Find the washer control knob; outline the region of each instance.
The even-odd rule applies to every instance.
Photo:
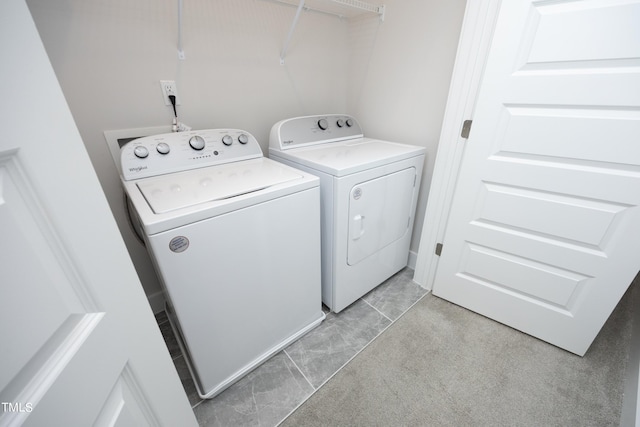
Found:
[[[240,134],[238,137],[238,141],[242,144],[244,144],[248,143],[248,136],[245,134]]]
[[[231,136],[227,135],[225,135],[224,137],[223,135],[222,141],[224,145],[229,146],[233,143],[233,140]]]
[[[325,119],[320,119],[318,122],[318,127],[322,130],[326,130],[328,127],[328,121]]]
[[[145,158],[147,157],[149,153],[147,148],[143,146],[137,146],[136,148],[135,146],[134,152],[135,156],[139,158]]]
[[[338,119],[336,123],[339,128],[342,128],[344,125],[344,120],[340,119]]]
[[[353,120],[351,119],[347,119],[346,122],[347,127],[349,127],[353,126]]]
[[[167,154],[170,152],[170,148],[168,144],[164,143],[160,143],[156,146],[156,150],[161,154]]]
[[[197,135],[192,137],[189,140],[189,145],[195,150],[202,150],[205,146],[205,141],[201,136]]]

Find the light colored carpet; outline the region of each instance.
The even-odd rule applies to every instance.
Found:
[[[585,356],[581,358],[428,294],[337,374],[283,422],[281,426],[591,426],[619,426],[625,372],[631,335],[632,309],[638,304],[639,286],[633,285],[629,290],[609,319]]]

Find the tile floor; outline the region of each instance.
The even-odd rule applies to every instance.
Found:
[[[164,312],[159,313],[156,317],[181,380],[200,426],[276,426],[309,397],[368,344],[428,292],[412,281],[413,271],[407,267],[338,314],[328,313],[326,319],[316,328],[280,352],[213,399],[203,400],[199,398],[185,362]]]

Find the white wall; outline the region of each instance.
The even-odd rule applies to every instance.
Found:
[[[127,225],[119,178],[102,131],[171,124],[172,111],[164,105],[159,84],[160,79],[176,80],[182,105],[178,107],[181,120],[194,128],[233,127],[244,129],[254,134],[266,150],[270,125],[288,116],[346,110],[346,23],[334,17],[310,13],[302,16],[289,49],[285,66],[280,65],[279,54],[296,9],[265,0],[211,0],[185,1],[183,15],[183,44],[187,60],[177,59],[177,0],[112,0],[105,2],[78,0],[32,0],[28,3],[54,68],[147,294],[152,295],[160,290],[148,256]]]
[[[296,9],[270,0],[190,0],[184,2],[183,23],[183,44],[186,60],[177,59],[177,0],[112,0],[105,2],[78,0],[27,0],[55,71],[147,294],[152,296],[161,290],[145,250],[137,241],[127,224],[119,178],[102,132],[108,130],[170,125],[171,109],[163,104],[159,83],[161,79],[176,80],[181,104],[178,111],[181,120],[194,128],[232,127],[245,129],[255,135],[266,154],[270,127],[278,120],[299,115],[347,112],[356,116],[369,136],[426,146],[428,151],[412,249],[417,251],[426,200],[464,8],[466,0],[386,0],[386,20],[381,24],[375,15],[347,20],[312,12],[304,12],[294,34],[283,67],[279,62],[279,54]]]
[[[350,30],[351,46],[352,50],[349,79],[349,111],[358,118],[367,136],[427,147],[427,157],[424,171],[411,247],[412,252],[417,252],[423,223],[427,199],[456,52],[466,0],[385,0],[386,12],[385,22],[375,28],[370,21],[353,21]]]

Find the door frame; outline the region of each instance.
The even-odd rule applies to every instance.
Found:
[[[462,122],[473,119],[477,96],[491,44],[496,23],[502,0],[467,0],[465,12],[443,122],[424,220],[413,280],[424,288],[432,290],[440,257],[435,252],[437,244],[443,241],[456,184],[465,146],[465,138],[461,137]]]

